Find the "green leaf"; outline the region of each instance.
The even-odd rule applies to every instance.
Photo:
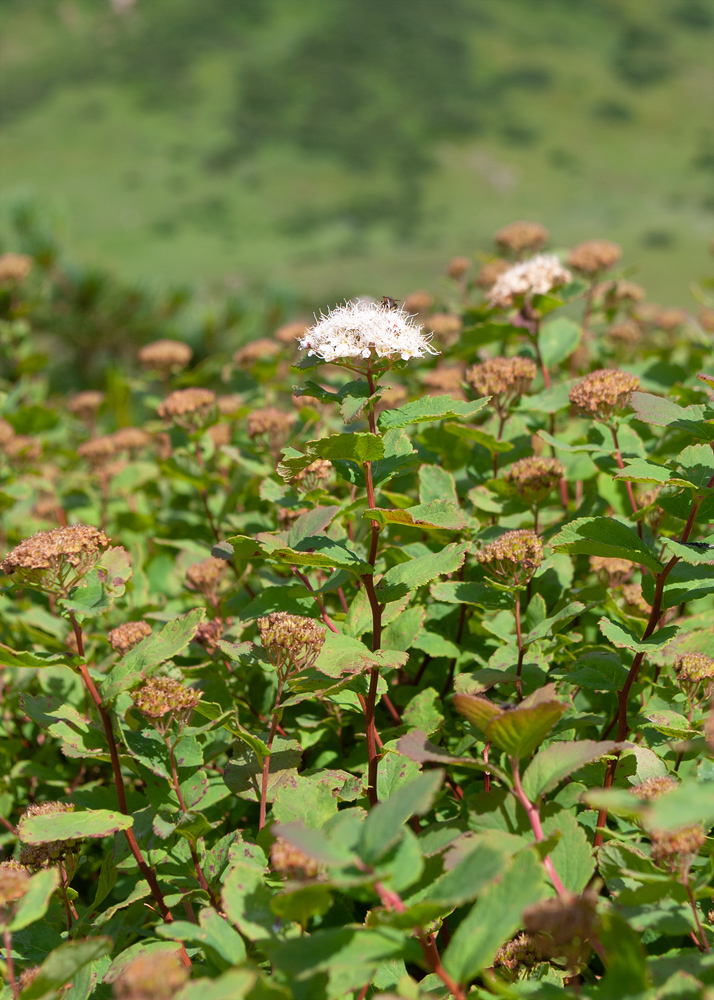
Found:
[[[479,895],[487,885],[498,877],[508,865],[511,853],[506,847],[502,848],[490,843],[477,843],[475,847],[460,861],[430,886],[424,898],[431,901],[436,901],[452,906],[460,906],[472,901]]]
[[[5,645],[0,643],[0,666],[37,668],[66,666],[71,668],[83,661],[78,657],[74,657],[70,655],[45,652],[27,651],[16,651]]]
[[[672,830],[702,822],[708,830],[714,821],[714,782],[699,783],[692,780],[684,780],[674,789],[652,803],[645,816],[646,826],[664,830]]]
[[[615,645],[621,648],[627,648],[635,652],[641,652],[645,653],[661,649],[667,645],[681,631],[677,625],[666,626],[659,629],[646,639],[641,639],[633,631],[623,624],[614,622],[604,617],[599,620],[599,626],[601,633]]]
[[[466,520],[463,514],[452,501],[435,500],[425,504],[421,504],[405,509],[391,509],[375,508],[366,510],[362,513],[363,518],[377,521],[381,525],[392,523],[418,527],[436,528],[450,530],[460,530],[466,527]]]
[[[442,771],[436,770],[418,776],[408,783],[402,786],[385,801],[372,808],[362,827],[358,850],[361,858],[367,864],[375,864],[401,838],[403,824],[413,815],[422,815],[430,809],[443,782],[444,775]]]
[[[214,960],[217,955],[221,962],[231,966],[238,965],[246,960],[246,949],[240,934],[219,914],[212,908],[206,907],[200,911],[198,924],[185,921],[175,921],[157,926],[156,931],[161,937],[194,945],[202,949],[208,958]]]
[[[580,768],[613,752],[621,746],[615,741],[605,741],[581,740],[579,741],[555,742],[548,747],[539,751],[523,774],[522,783],[525,792],[529,799],[535,800],[540,796],[555,789],[560,782]]]
[[[254,862],[233,864],[223,883],[221,898],[225,914],[241,933],[251,941],[267,941],[272,937],[275,918],[271,908],[272,893],[265,884],[262,866]]]
[[[639,483],[665,484],[670,480],[672,473],[668,468],[655,464],[644,459],[627,460],[625,468],[617,472],[613,478],[617,480],[622,480]]]
[[[314,536],[323,531],[330,523],[340,508],[336,506],[321,507],[319,506],[307,511],[298,517],[291,526],[288,532],[286,542],[288,547],[293,548],[297,547],[299,543],[310,536]]]
[[[549,853],[557,872],[566,888],[571,892],[579,894],[586,888],[591,879],[596,867],[592,846],[583,827],[579,823],[574,813],[566,809],[561,809],[547,816],[543,821],[543,830],[546,840],[558,834],[558,841]]]
[[[520,706],[512,711],[503,712],[493,717],[486,727],[485,734],[488,740],[492,741],[510,756],[520,759],[530,754],[540,744],[567,709],[567,705],[555,700],[545,701],[531,707]]]
[[[448,581],[433,584],[430,590],[432,597],[439,602],[479,606],[487,610],[506,609],[511,609],[513,605],[512,597],[505,592],[495,590],[484,583],[473,581]]]
[[[482,398],[475,401],[465,402],[455,400],[446,394],[441,396],[426,396],[397,408],[383,411],[378,420],[380,430],[385,431],[391,429],[404,427],[411,424],[448,419],[472,420],[487,404],[490,397]]]
[[[452,473],[438,465],[425,465],[419,469],[419,498],[420,504],[425,505],[437,500],[450,502],[458,505],[458,499],[454,477]]]
[[[288,891],[280,893],[272,898],[271,907],[276,916],[299,923],[302,927],[306,927],[308,922],[312,917],[324,915],[331,908],[333,900],[328,886],[317,884],[312,884]]]
[[[493,435],[478,427],[451,423],[445,423],[442,430],[463,440],[478,444],[487,449],[491,455],[506,453],[513,449],[513,445],[510,441],[499,440]]]
[[[648,989],[650,978],[647,967],[646,954],[640,934],[627,921],[624,917],[611,908],[603,910],[600,920],[600,928],[598,936],[606,955],[606,971],[597,988],[597,1000],[624,1000],[651,995]],[[678,958],[681,962],[681,952]]]
[[[522,925],[522,913],[525,908],[538,902],[547,895],[543,866],[536,852],[530,848],[515,855],[501,873],[487,886],[474,906],[458,926],[442,959],[445,969],[456,982],[467,983],[482,970],[491,966],[497,949],[513,936]]]
[[[285,457],[276,470],[286,480],[292,479],[296,474],[319,458],[330,460],[350,460],[361,464],[367,461],[375,461],[384,457],[384,443],[381,437],[370,433],[356,432],[348,432],[332,435],[324,439],[308,442],[306,453],[297,457]]]
[[[714,440],[714,424],[705,419],[706,407],[702,405],[691,405],[683,408],[672,400],[648,393],[635,392],[631,393],[631,405],[639,419],[643,422],[660,426],[672,426],[709,441]]]
[[[437,552],[415,557],[407,562],[391,567],[377,585],[376,590],[380,603],[395,601],[412,591],[430,582],[440,575],[454,572],[460,568],[470,547],[470,542],[452,543]]]
[[[565,317],[559,317],[542,325],[538,338],[538,342],[543,363],[549,368],[556,366],[572,354],[579,344],[581,335],[581,325]]]
[[[14,913],[8,925],[10,932],[15,933],[43,918],[47,911],[52,895],[59,884],[59,872],[54,868],[40,871],[31,877],[26,893],[15,905]]]
[[[605,517],[578,518],[565,525],[550,543],[554,551],[628,559],[658,573],[663,568],[661,563],[632,529],[615,518]]]
[[[38,1000],[50,991],[59,991],[74,978],[81,969],[100,958],[110,954],[113,949],[113,942],[110,937],[96,936],[85,940],[65,942],[51,952],[42,964],[29,986],[22,990],[22,1000]]]
[[[129,829],[133,824],[133,817],[109,810],[100,809],[94,810],[63,812],[23,816],[18,825],[18,836],[26,844],[41,844],[61,840],[78,840],[108,836],[120,830]]]
[[[477,770],[482,772],[487,771],[508,785],[510,781],[502,770],[497,766],[472,757],[455,756],[429,742],[427,735],[422,731],[416,730],[401,737],[396,744],[398,752],[409,759],[419,763],[435,763],[447,766],[455,766]]]
[[[563,677],[571,684],[595,690],[607,690],[616,691],[621,689],[627,677],[627,671],[622,665],[619,655],[610,649],[597,649],[585,653],[577,659],[572,669]]]
[[[344,569],[358,575],[372,573],[372,567],[361,559],[356,553],[345,544],[335,541],[324,535],[304,537],[295,549],[285,546],[279,546],[271,550],[263,549],[264,556],[272,561],[285,563],[291,565]]]
[[[296,775],[287,778],[278,790],[274,801],[272,814],[274,819],[281,824],[299,821],[307,828],[320,829],[331,816],[337,813],[338,803],[328,783],[316,777],[306,777]]]
[[[168,622],[159,633],[148,636],[130,650],[126,655],[109,673],[102,684],[101,693],[104,701],[111,701],[121,692],[129,689],[152,675],[162,663],[174,656],[186,647],[192,639],[205,615],[205,608],[197,608]]]
[[[714,565],[714,536],[709,536],[705,539],[683,543],[671,538],[662,539],[666,549],[671,555],[676,556],[684,562],[691,565]]]
[[[216,978],[203,977],[192,980],[176,993],[175,1000],[243,1000],[251,992],[257,981],[258,975],[256,971],[246,968],[237,968],[228,970]]]

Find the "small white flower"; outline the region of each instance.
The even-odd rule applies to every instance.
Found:
[[[513,306],[514,297],[524,295],[546,294],[554,288],[572,280],[572,275],[560,262],[556,256],[551,254],[539,254],[523,262],[516,264],[500,275],[487,294],[490,304],[504,308]]]
[[[368,358],[374,354],[380,358],[399,356],[403,360],[423,357],[426,353],[434,354],[440,353],[430,345],[430,337],[422,332],[422,327],[413,323],[410,316],[402,308],[389,308],[381,304],[367,301],[349,301],[322,315],[316,324],[307,330],[299,342],[300,348],[328,362],[344,358]]]

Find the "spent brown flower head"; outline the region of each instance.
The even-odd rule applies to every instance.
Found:
[[[446,268],[446,274],[453,279],[458,281],[462,279],[470,269],[472,265],[472,258],[464,256],[456,256],[450,260]]]
[[[0,254],[0,283],[20,283],[27,277],[32,269],[34,263],[32,257],[24,254],[12,252]]]
[[[202,621],[199,625],[194,636],[193,641],[206,648],[210,654],[216,649],[218,640],[220,639],[227,624],[219,615],[218,617],[208,620]]]
[[[682,309],[669,307],[660,309],[656,315],[654,321],[656,326],[666,331],[671,331],[676,329],[687,321],[687,312]]]
[[[511,973],[515,973],[522,969],[530,969],[544,960],[542,955],[537,948],[529,935],[522,933],[515,938],[497,950],[494,960],[494,966],[507,970]]]
[[[588,374],[570,390],[569,400],[581,413],[592,416],[596,419],[606,422],[618,411],[623,410],[629,403],[631,393],[639,388],[639,377],[617,369],[599,369]]]
[[[229,394],[216,397],[216,403],[219,413],[223,416],[229,417],[237,414],[244,404],[243,398],[238,394]]]
[[[165,420],[174,422],[185,429],[193,428],[203,423],[209,416],[215,405],[216,399],[215,393],[211,390],[199,387],[194,387],[185,389],[176,390],[168,395],[157,408],[158,415]]]
[[[191,347],[184,342],[167,339],[161,339],[144,346],[138,350],[138,358],[140,363],[145,369],[158,371],[166,375],[173,370],[183,369],[190,363],[193,353]]]
[[[506,532],[475,553],[476,561],[483,565],[486,572],[504,582],[519,584],[531,579],[543,560],[543,546],[540,537],[531,529],[518,529]]]
[[[39,974],[41,968],[38,964],[27,968],[22,971],[19,981],[21,992],[27,989],[32,984]]]
[[[267,338],[261,338],[245,345],[234,353],[233,360],[236,365],[244,367],[253,365],[258,362],[272,360],[280,351],[280,346],[275,341]]]
[[[652,830],[647,831],[651,842],[651,857],[654,862],[665,867],[673,873],[683,874],[688,871],[692,861],[697,855],[706,842],[706,835],[701,825],[696,824],[672,831]]]
[[[674,666],[677,673],[680,678],[685,680],[697,682],[705,680],[712,680],[714,677],[714,658],[698,653],[684,653],[676,657]]]
[[[578,271],[589,276],[595,275],[612,267],[622,258],[622,248],[616,243],[602,239],[593,239],[581,243],[572,248],[568,256],[567,262],[569,266]]]
[[[247,422],[248,437],[254,440],[258,440],[269,447],[273,452],[277,454],[289,437],[295,422],[295,414],[282,411],[274,407],[255,409],[248,415]]]
[[[295,341],[304,337],[306,331],[310,323],[303,320],[295,320],[282,325],[275,330],[274,337],[281,343],[294,346]]]
[[[143,620],[126,622],[109,631],[107,638],[113,650],[123,656],[143,639],[152,634],[152,629],[149,623]]]
[[[32,462],[38,460],[42,454],[42,443],[35,438],[28,435],[15,435],[4,444],[3,449],[8,458],[11,460]]]
[[[471,367],[465,374],[465,379],[478,396],[491,396],[494,407],[501,413],[513,405],[521,395],[527,391],[536,375],[536,365],[532,359],[520,356],[510,358],[500,357],[488,359]]]
[[[478,273],[476,279],[476,283],[482,290],[488,290],[493,286],[500,276],[510,269],[512,265],[511,261],[501,258],[496,258],[483,264]]]
[[[311,878],[318,874],[318,863],[310,858],[301,851],[279,836],[273,843],[270,850],[271,858],[271,865],[274,871],[286,874],[291,877]]]
[[[558,897],[544,900],[525,909],[523,913],[524,928],[531,939],[532,944],[544,957],[564,959],[569,968],[574,968],[586,957],[590,942],[596,937],[598,927],[597,908],[597,894],[586,890],[581,896],[570,895],[566,898]]]
[[[330,476],[332,472],[332,466],[331,462],[325,459],[317,459],[308,466],[297,473],[292,481],[302,489],[307,492],[324,483]]]
[[[436,368],[426,371],[422,377],[422,383],[426,386],[428,395],[436,395],[447,394],[456,399],[466,399],[463,384],[465,377],[463,364],[448,365],[440,364]]]
[[[117,451],[135,451],[147,447],[151,442],[151,435],[142,429],[135,427],[125,427],[118,430],[112,435]]]
[[[626,319],[609,327],[606,332],[609,339],[617,344],[621,344],[627,347],[632,347],[638,344],[642,339],[642,333],[638,324],[633,319]]]
[[[611,557],[591,556],[589,560],[591,569],[596,573],[604,584],[610,587],[617,587],[623,584],[632,574],[634,567],[631,561],[615,557]]]
[[[183,725],[200,701],[202,696],[200,691],[187,687],[177,680],[164,676],[150,677],[142,686],[130,693],[136,709],[156,727],[159,732],[166,732],[174,719]]]
[[[7,575],[16,574],[18,579],[50,591],[66,592],[95,565],[101,554],[101,550],[109,545],[109,541],[102,531],[87,525],[71,525],[38,532],[20,543],[7,554],[0,565],[0,572]]]
[[[424,320],[425,328],[440,340],[450,343],[456,339],[462,330],[462,321],[460,316],[450,313],[435,313]]]
[[[75,839],[59,840],[38,844],[22,844],[18,860],[21,865],[29,869],[37,870],[53,866],[65,860],[69,855],[76,855],[78,849],[79,841]],[[22,837],[22,823],[24,819],[39,816],[55,815],[74,811],[74,805],[57,801],[49,801],[38,804],[31,804],[20,819],[19,830],[20,837]],[[74,867],[73,865],[66,865],[67,869]]]
[[[26,868],[18,862],[11,860],[0,862],[0,912],[10,904],[22,898],[28,890],[30,877]]]
[[[631,794],[644,801],[649,802],[655,801],[678,787],[679,782],[674,778],[668,775],[649,778],[639,784],[632,786],[629,790]]]
[[[231,425],[225,422],[220,422],[208,428],[208,434],[215,448],[219,448],[230,443],[232,438],[232,432]]]
[[[714,332],[714,308],[702,306],[699,311],[698,318],[702,328],[710,332]]]
[[[646,293],[644,288],[638,284],[625,279],[621,279],[613,283],[612,294],[615,300],[620,302],[629,300],[631,302],[640,302],[644,300]]]
[[[78,393],[68,398],[67,403],[67,407],[70,412],[77,415],[81,420],[88,421],[92,419],[104,400],[104,394],[96,390],[88,390]]]
[[[105,435],[91,438],[78,446],[77,451],[77,455],[81,458],[86,459],[92,466],[100,466],[116,455],[119,449],[114,435]]]
[[[411,314],[421,314],[425,313],[433,306],[434,298],[432,294],[425,290],[419,290],[408,294],[405,298],[403,303],[403,307],[405,311]]]
[[[642,585],[639,583],[627,583],[622,586],[622,594],[626,607],[627,611],[631,614],[642,617],[648,617],[652,610],[651,605],[643,598]]]
[[[514,485],[519,495],[523,497],[528,503],[536,504],[545,499],[562,478],[565,472],[565,467],[557,458],[533,456],[521,459],[513,463],[504,474],[504,480]]]
[[[509,250],[515,253],[520,253],[526,250],[536,250],[541,248],[547,240],[549,234],[547,229],[539,223],[524,221],[516,221],[501,228],[494,235],[495,242],[504,250]]]
[[[325,629],[313,619],[284,612],[275,612],[257,620],[257,624],[262,644],[271,662],[280,676],[284,677],[313,665],[321,650],[325,640]]]
[[[4,445],[13,439],[15,435],[14,429],[10,423],[0,417],[0,445]]]
[[[154,952],[149,955],[139,956],[127,965],[112,986],[116,1000],[172,1000],[189,979],[189,971],[184,965],[176,952]]]
[[[227,561],[210,556],[205,559],[189,566],[186,572],[186,582],[190,588],[202,594],[211,601],[215,601],[219,586],[227,567]]]
[[[654,505],[651,510],[647,512],[646,516],[647,522],[654,530],[658,529],[664,515],[664,511],[656,504],[661,491],[661,487],[655,487],[648,489],[644,489],[640,487],[637,492],[638,503],[640,508],[647,507]]]

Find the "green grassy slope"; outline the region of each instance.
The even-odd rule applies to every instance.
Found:
[[[0,7],[0,212],[8,219],[15,205],[30,196],[51,207],[76,258],[118,267],[125,275],[158,284],[187,279],[206,287],[260,282],[293,287],[315,301],[361,291],[403,293],[430,284],[450,255],[489,249],[492,230],[517,217],[535,218],[549,225],[555,247],[595,235],[622,241],[627,258],[664,302],[689,303],[688,281],[707,269],[713,207],[714,3],[710,0],[439,0],[299,0],[140,0],[127,16],[91,0],[5,0]]]

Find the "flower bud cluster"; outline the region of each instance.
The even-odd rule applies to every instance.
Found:
[[[494,960],[494,966],[506,970],[511,973],[516,973],[520,970],[533,968],[544,960],[542,955],[535,946],[533,939],[527,934],[521,933],[515,938],[497,950]]]
[[[191,360],[193,352],[189,345],[182,342],[169,339],[162,339],[143,346],[138,352],[138,358],[141,365],[146,369],[160,372],[165,375],[174,370],[182,369],[188,365]]]
[[[243,397],[236,393],[218,396],[216,400],[217,407],[220,414],[227,417],[234,416],[241,409],[244,404]]]
[[[591,568],[605,585],[611,588],[621,586],[632,574],[634,566],[631,561],[615,557],[591,556],[589,561]]]
[[[714,658],[708,656],[704,654],[694,653],[686,653],[678,656],[675,661],[675,669],[681,679],[698,682],[704,680],[711,680],[714,676]]]
[[[172,1000],[186,983],[189,977],[189,971],[183,964],[176,953],[154,952],[148,955],[139,956],[127,965],[114,983],[113,989],[116,1000]]]
[[[562,478],[565,472],[565,467],[557,458],[532,456],[521,459],[513,463],[504,474],[504,480],[514,485],[519,495],[531,504],[537,504],[543,501]]]
[[[431,315],[425,321],[425,325],[427,329],[432,334],[449,345],[455,342],[462,330],[462,321],[460,316],[450,313],[441,312]]]
[[[613,342],[624,345],[626,347],[632,347],[638,344],[642,339],[642,333],[638,324],[633,319],[626,319],[618,323],[612,325],[607,331],[607,335]]]
[[[264,362],[270,360],[280,353],[280,346],[275,341],[267,338],[260,338],[245,345],[238,350],[233,355],[233,360],[236,365],[240,367],[250,367],[259,362]]]
[[[278,837],[271,846],[271,864],[274,871],[280,872],[292,877],[312,878],[318,873],[318,863],[307,856],[299,849],[293,846],[282,838]]]
[[[215,603],[219,585],[227,566],[226,561],[211,556],[188,567],[186,574],[186,583],[192,589],[204,595],[211,603]]]
[[[674,778],[668,775],[649,778],[639,784],[632,786],[629,790],[631,794],[644,801],[649,802],[655,801],[678,787],[679,782]]]
[[[516,356],[511,358],[497,357],[488,359],[471,367],[465,374],[465,379],[478,396],[491,396],[494,407],[501,413],[513,405],[522,394],[526,392],[536,375],[536,364],[531,358]]]
[[[206,620],[200,623],[192,640],[205,648],[211,654],[217,647],[217,642],[221,637],[225,628],[231,621],[225,622],[222,617],[218,616],[212,619]]]
[[[248,436],[252,439],[263,437],[268,439],[271,443],[280,438],[284,440],[292,429],[295,419],[294,414],[283,411],[273,407],[268,407],[255,410],[248,415],[247,422]]]
[[[564,958],[569,968],[574,968],[586,955],[589,943],[597,935],[598,919],[596,909],[598,896],[594,893],[587,891],[580,896],[572,895],[568,898],[554,897],[528,907],[523,912],[524,929],[531,937],[533,946],[546,958]]]
[[[487,299],[492,306],[502,308],[511,308],[517,298],[547,294],[556,288],[572,280],[572,275],[560,262],[556,256],[551,254],[539,254],[510,268],[499,276],[487,294]]]
[[[145,638],[152,634],[152,628],[148,622],[142,620],[138,621],[132,621],[124,623],[109,631],[107,638],[113,650],[123,656],[132,648]]]
[[[201,692],[185,686],[181,682],[165,676],[150,677],[140,688],[132,692],[131,696],[135,706],[160,732],[166,732],[175,718],[181,725],[185,724],[202,697]]]
[[[24,254],[14,252],[0,253],[0,283],[20,283],[29,275],[34,263],[32,257]]]
[[[570,402],[583,414],[592,416],[596,419],[606,422],[610,420],[614,413],[623,409],[628,405],[631,393],[639,388],[639,377],[617,369],[599,369],[588,374],[569,391]]]
[[[39,844],[22,844],[19,856],[19,864],[27,868],[38,870],[56,865],[71,856],[75,857],[78,851],[79,841],[74,839],[53,841]],[[70,812],[74,812],[74,805],[55,801],[38,804],[31,804],[22,816],[25,818],[42,815],[51,815]],[[75,866],[71,862],[68,868]]]
[[[616,243],[602,239],[592,239],[579,244],[570,251],[567,262],[570,267],[588,276],[596,275],[602,271],[610,269],[619,261],[622,255],[622,248]]]
[[[257,620],[257,624],[262,644],[271,662],[280,676],[284,677],[314,665],[325,641],[325,629],[313,619],[282,612],[275,612]]]
[[[446,269],[446,274],[450,277],[457,281],[461,280],[471,268],[472,264],[472,258],[464,256],[457,256],[451,259]]]
[[[541,248],[547,240],[549,234],[547,229],[539,223],[524,221],[516,221],[502,228],[496,232],[494,238],[496,243],[505,250],[509,250],[515,253],[520,253],[527,250],[536,250]]]
[[[7,575],[16,574],[18,579],[48,591],[59,591],[66,592],[95,565],[109,541],[102,531],[87,525],[72,525],[38,532],[12,549],[0,564],[0,572]]]
[[[519,584],[531,579],[543,560],[543,545],[538,535],[530,529],[519,529],[504,533],[475,553],[476,561],[483,565],[487,573],[506,583]]]
[[[662,864],[673,873],[686,874],[692,862],[706,842],[706,835],[701,825],[696,824],[672,831],[652,830],[647,832],[651,842],[651,856],[654,863]]]
[[[167,421],[172,421],[185,429],[191,429],[203,423],[208,417],[215,406],[216,398],[215,393],[211,390],[199,387],[193,387],[185,389],[176,390],[168,395],[157,408],[158,416]]]
[[[67,402],[67,407],[69,411],[85,421],[90,421],[104,400],[104,395],[101,391],[87,390],[78,393],[70,397]]]
[[[502,258],[496,258],[482,265],[476,277],[476,284],[485,291],[491,288],[502,274],[509,270],[512,266],[511,262]]]
[[[332,471],[332,465],[330,461],[325,459],[317,459],[296,474],[292,482],[299,485],[303,490],[308,492],[327,480],[330,476]]]
[[[18,862],[13,860],[0,862],[0,922],[2,922],[3,912],[10,904],[22,898],[28,890],[30,877],[26,868]]]
[[[622,595],[628,612],[641,617],[648,617],[652,609],[651,605],[644,599],[641,583],[627,583],[622,586]]]

